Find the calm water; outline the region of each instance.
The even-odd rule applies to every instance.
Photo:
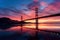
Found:
[[[37,24],[39,25],[38,28],[38,29],[43,30],[52,31],[56,32],[60,32],[60,24]],[[26,24],[22,27],[22,31],[23,29],[24,31],[27,30],[35,30],[36,27],[35,24]],[[21,28],[21,26],[16,26],[9,29],[10,30],[18,30],[18,32]]]
[[[38,28],[44,30],[50,30],[55,31],[56,30],[60,30],[60,24],[37,24],[39,25]],[[27,24],[22,27],[31,28],[36,28],[35,24]]]
[[[31,40],[30,36],[34,37],[36,35],[36,31],[38,34],[38,36],[39,40],[60,40],[60,33],[58,33],[60,30],[60,25],[58,24],[39,24],[39,28],[38,32],[35,28],[35,24],[25,24],[21,29],[21,26],[15,26],[11,28],[7,29],[8,31],[13,32],[13,31],[18,33],[19,34],[14,33],[10,34],[12,33],[7,32],[8,34],[9,36],[8,37],[6,36],[4,34],[4,38],[7,39],[8,38],[8,40],[14,40],[12,39],[16,40],[14,39],[19,40],[28,40],[29,37]],[[46,29],[48,32],[49,31],[48,33],[47,31],[46,33]],[[41,31],[42,30],[43,30],[45,31]],[[52,31],[54,32],[50,32],[51,31]],[[3,33],[5,34],[6,32]],[[57,33],[56,34],[56,32],[57,32]],[[11,35],[11,36],[10,37],[10,35]],[[2,36],[2,38],[3,38],[3,37]],[[34,39],[35,39],[36,38],[34,38]],[[7,35],[7,34],[6,34],[6,35]]]

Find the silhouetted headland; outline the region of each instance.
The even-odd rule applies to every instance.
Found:
[[[18,24],[19,24],[19,21],[14,20],[10,20],[12,19],[6,17],[2,17],[1,19],[0,17],[0,29],[6,29]]]

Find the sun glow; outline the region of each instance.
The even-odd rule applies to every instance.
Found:
[[[38,21],[39,23],[50,22],[59,22],[60,20],[56,19],[58,20],[55,20],[51,19],[47,20],[43,19],[45,20],[40,20]],[[35,23],[37,21],[34,20],[29,20],[24,22],[30,22]]]

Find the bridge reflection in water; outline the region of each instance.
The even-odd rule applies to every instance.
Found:
[[[60,27],[58,26],[54,26],[51,24],[38,24],[40,25],[39,28],[38,34],[38,38],[42,40],[44,39],[45,40],[54,40],[58,39],[59,40],[60,38],[60,32],[59,34]],[[25,24],[22,28],[22,35],[25,35],[25,37],[28,36],[32,36],[33,37],[34,36],[36,31],[35,28],[35,24]],[[21,27],[19,26],[15,26],[17,27],[10,28],[10,31],[16,31],[20,33],[20,31]]]

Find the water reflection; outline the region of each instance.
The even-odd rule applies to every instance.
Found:
[[[25,24],[22,28],[23,30],[21,32],[21,27],[19,26],[15,26],[8,29],[5,31],[9,31],[13,32],[14,31],[19,33],[19,34],[16,38],[16,39],[20,39],[18,40],[26,38],[24,39],[27,39],[31,37],[29,36],[34,36],[36,32],[35,28],[35,24]],[[38,36],[40,40],[42,39],[43,40],[48,40],[50,39],[53,40],[51,39],[55,40],[56,38],[59,39],[60,38],[60,34],[58,33],[46,32],[42,31],[38,31]],[[39,29],[42,30],[42,29],[45,30],[55,31],[59,29],[60,29],[60,27],[58,26],[52,26],[51,24],[47,25],[49,24],[39,24]],[[51,26],[50,27],[50,25],[51,25]],[[21,35],[22,35],[22,36],[21,37]],[[57,38],[57,36],[58,36],[58,37]],[[15,39],[15,38],[14,37],[14,39]]]
[[[42,30],[54,31],[59,32],[60,28],[60,25],[58,24],[37,24],[40,26],[38,27],[41,31]],[[35,30],[36,27],[35,24],[26,24],[21,28],[25,31],[31,31],[33,28]],[[20,26],[16,26],[14,27],[7,29],[9,30],[20,31],[21,27]]]
[[[50,28],[54,29],[57,28],[55,29],[60,28],[60,24],[37,24],[40,26],[37,28],[42,29],[52,29]],[[27,24],[22,27],[32,28],[35,28],[35,24]]]

